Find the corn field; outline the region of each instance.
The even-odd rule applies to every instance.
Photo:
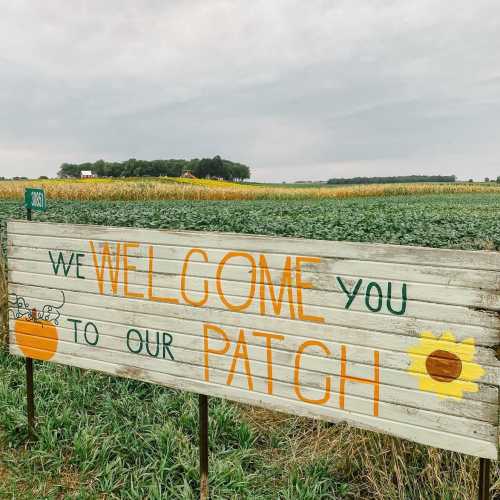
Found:
[[[357,185],[337,187],[333,186],[309,187],[287,187],[264,185],[241,184],[215,180],[168,178],[154,178],[149,179],[104,179],[72,180],[0,181],[0,199],[22,199],[26,187],[41,187],[46,191],[47,199],[92,201],[97,200],[122,200],[133,201],[156,200],[228,200],[295,199],[299,200],[312,199],[343,199],[347,198],[434,194],[500,193],[500,184],[452,183],[448,184],[428,183]]]

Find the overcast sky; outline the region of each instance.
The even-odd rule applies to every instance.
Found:
[[[462,179],[500,176],[500,4],[499,0],[298,1],[258,0],[230,1],[208,0],[74,1],[0,0],[0,175],[55,176],[61,162],[137,159],[211,157],[217,155],[250,165],[254,180],[326,179],[333,176],[428,174],[456,174]]]

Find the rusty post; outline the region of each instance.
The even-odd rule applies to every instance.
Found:
[[[26,387],[27,407],[28,429],[28,437],[31,441],[34,437],[35,413],[34,395],[33,372],[33,361],[30,357],[25,358],[26,378]],[[32,220],[32,209],[27,207],[27,220],[30,221]]]
[[[490,459],[480,458],[479,479],[479,485],[478,500],[490,500]]]
[[[200,500],[208,500],[209,496],[208,493],[208,397],[205,395],[199,394],[199,446],[200,468]]]
[[[34,437],[34,429],[35,413],[34,400],[33,377],[33,361],[30,357],[25,359],[26,373],[26,379],[27,401],[28,432],[28,436],[31,441]]]

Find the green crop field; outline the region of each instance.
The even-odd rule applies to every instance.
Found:
[[[500,194],[481,194],[467,195],[455,194],[450,195],[402,196],[393,197],[306,200],[212,201],[125,202],[117,201],[82,202],[74,201],[49,201],[49,211],[37,216],[37,220],[74,223],[213,231],[226,231],[332,240],[344,240],[469,249],[500,249]],[[0,201],[0,222],[8,218],[24,218],[25,214],[20,201]]]
[[[35,372],[38,440],[27,446],[23,361],[8,355],[5,347],[0,350],[0,498],[196,498],[198,494],[198,428],[196,395],[77,369],[37,362]],[[378,434],[259,409],[210,398],[210,486],[212,498],[311,499],[473,499],[476,494],[478,459],[430,448]],[[89,202],[48,200],[49,211],[34,217],[39,220],[137,227],[239,232],[333,240],[348,240],[452,248],[500,250],[500,194],[465,194],[310,200],[210,201]],[[4,200],[0,202],[0,234],[4,236],[5,219],[26,217],[20,201]],[[495,464],[492,481],[500,490],[500,470]],[[0,277],[0,297],[4,286]]]

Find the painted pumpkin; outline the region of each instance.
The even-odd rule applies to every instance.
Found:
[[[16,342],[25,356],[39,360],[50,360],[54,355],[57,350],[58,340],[58,334],[57,329],[52,322],[43,320],[31,320],[21,319],[15,321],[14,329],[16,336]]]

